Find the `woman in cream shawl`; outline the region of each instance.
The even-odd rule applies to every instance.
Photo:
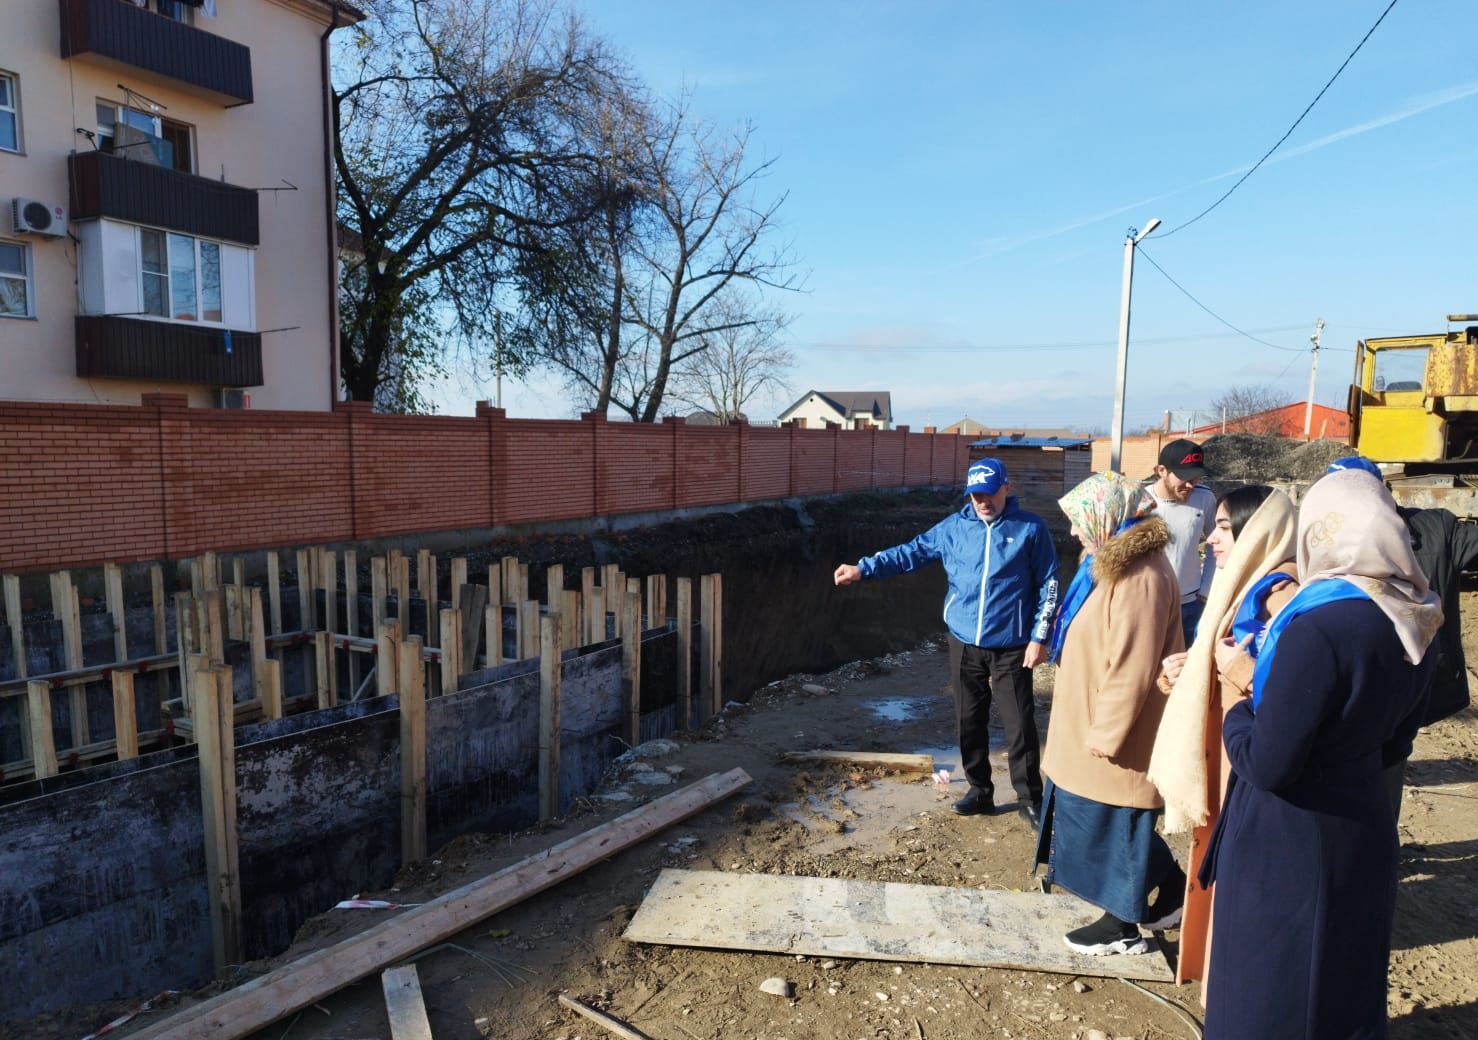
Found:
[[[1219,498],[1215,530],[1208,540],[1208,550],[1216,554],[1217,570],[1195,640],[1186,654],[1167,658],[1166,669],[1175,685],[1162,675],[1161,686],[1170,693],[1150,761],[1149,776],[1165,799],[1164,829],[1171,834],[1193,828],[1177,965],[1177,982],[1203,978],[1210,943],[1211,893],[1194,881],[1220,807],[1229,769],[1222,752],[1221,730],[1224,713],[1250,691],[1256,643],[1242,633],[1267,622],[1296,592],[1295,569],[1296,512],[1292,501],[1282,492],[1260,484],[1236,489]],[[1244,620],[1232,633],[1239,614]]]
[[[1213,914],[1215,936],[1207,979],[1205,1040],[1385,1037],[1388,962],[1397,877],[1398,838],[1382,767],[1408,753],[1422,716],[1433,660],[1426,652],[1442,620],[1441,609],[1414,557],[1409,536],[1387,489],[1370,473],[1343,470],[1324,477],[1311,488],[1300,509],[1296,544],[1300,591],[1269,624],[1254,672],[1252,696],[1233,705],[1223,724],[1223,743],[1232,771],[1224,806],[1205,854],[1199,880],[1217,885]]]

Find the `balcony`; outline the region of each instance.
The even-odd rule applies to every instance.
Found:
[[[111,66],[146,71],[186,90],[230,106],[253,102],[250,50],[246,46],[183,23],[157,15],[126,0],[59,0],[61,20],[61,57],[86,57]]]
[[[75,153],[68,158],[69,169],[71,220],[107,218],[251,246],[259,245],[258,197],[255,191],[157,165],[98,151]]]
[[[84,378],[113,378],[186,383],[217,387],[247,387],[263,385],[261,334],[187,324],[109,316],[80,316],[75,319],[77,376]]]

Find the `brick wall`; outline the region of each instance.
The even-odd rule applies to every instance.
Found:
[[[907,431],[688,426],[677,419],[658,424],[611,423],[595,415],[579,420],[512,419],[482,403],[474,417],[380,415],[362,403],[342,403],[332,413],[191,409],[182,394],[147,394],[141,407],[0,402],[0,571],[9,573],[187,557],[207,551],[230,552],[648,512],[865,489],[949,485],[963,480],[970,437]]]

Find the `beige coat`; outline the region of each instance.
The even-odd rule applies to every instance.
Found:
[[[1166,697],[1156,683],[1164,656],[1184,650],[1178,582],[1164,551],[1170,535],[1163,520],[1152,516],[1108,541],[1094,557],[1095,586],[1069,628],[1057,674],[1042,770],[1054,783],[1073,794],[1109,805],[1151,809],[1162,807],[1161,796],[1145,776]]]

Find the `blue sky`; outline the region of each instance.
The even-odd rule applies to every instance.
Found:
[[[763,190],[785,194],[783,234],[800,260],[806,289],[778,301],[796,317],[787,334],[797,360],[789,393],[753,403],[751,418],[767,419],[808,390],[891,390],[896,422],[917,429],[970,416],[991,426],[1107,427],[1111,418],[1125,232],[1161,218],[1136,261],[1125,429],[1157,425],[1164,411],[1203,408],[1229,386],[1270,383],[1293,399],[1305,398],[1315,319],[1325,320],[1315,400],[1342,406],[1357,338],[1442,330],[1446,314],[1478,309],[1478,69],[1466,56],[1478,34],[1478,4],[1467,0],[1400,0],[1285,144],[1220,206],[1183,231],[1281,137],[1385,10],[1390,0],[1031,2],[912,2],[585,0],[578,9],[657,92],[693,91],[693,109],[716,124],[753,123],[752,154],[776,162]],[[503,403],[512,416],[565,417],[572,413],[556,381],[503,382]],[[461,379],[441,393],[441,411],[463,415],[493,387]],[[1210,311],[1255,339],[1234,332],[1165,279],[1146,255]]]

